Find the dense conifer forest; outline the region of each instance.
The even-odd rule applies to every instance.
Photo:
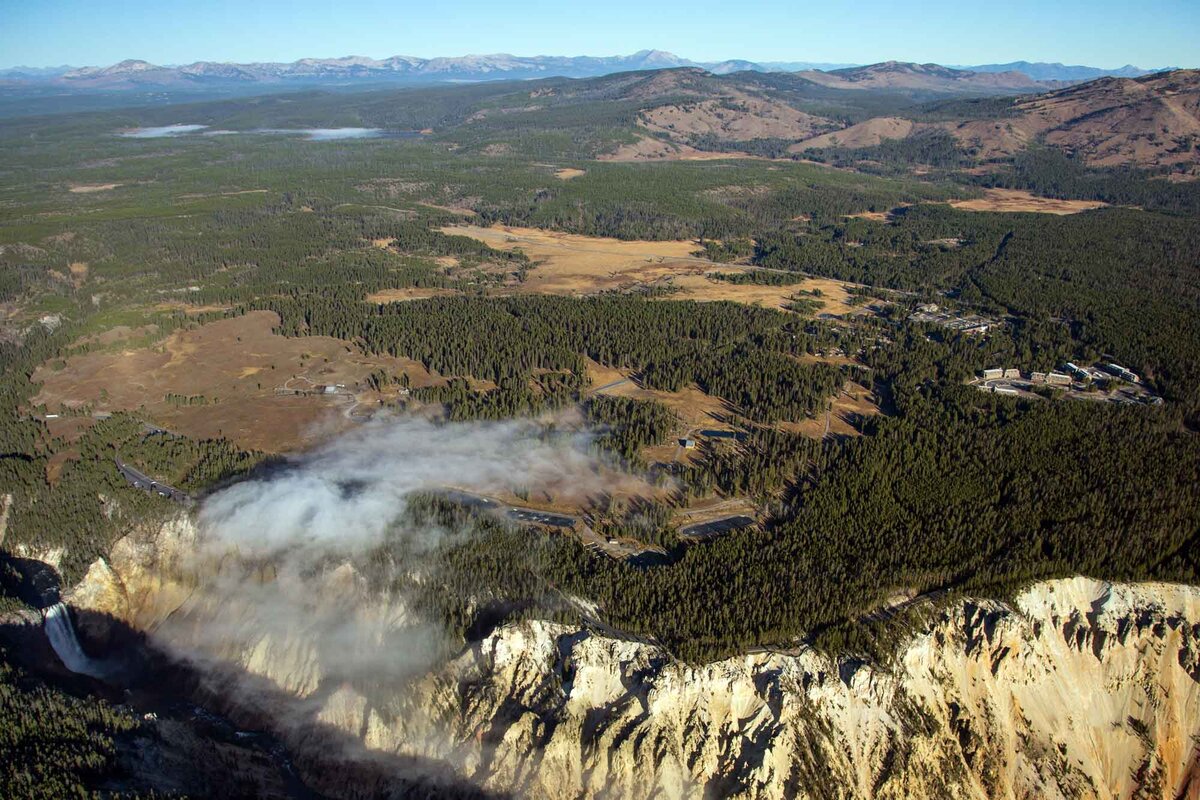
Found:
[[[8,663],[9,655],[0,648],[0,750],[5,756],[0,762],[0,795],[11,798],[44,798],[48,800],[71,797],[107,797],[130,798],[155,796],[120,791],[100,793],[93,789],[118,773],[115,737],[127,735],[139,728],[140,720],[126,709],[115,708],[102,701],[78,698],[49,687]]]
[[[446,380],[408,392],[411,401],[442,410],[445,421],[504,418],[575,409],[600,430],[597,446],[631,473],[654,467],[643,453],[683,433],[678,415],[661,403],[590,395],[589,361],[626,375],[646,393],[697,389],[712,397],[734,439],[707,439],[662,479],[675,489],[660,502],[594,511],[601,535],[641,541],[663,556],[651,564],[590,554],[572,537],[477,522],[477,535],[455,540],[433,559],[441,581],[422,583],[422,608],[465,636],[477,634],[476,613],[570,617],[557,592],[588,599],[608,626],[656,638],[684,659],[704,659],[805,638],[836,651],[871,649],[874,628],[859,621],[895,593],[970,592],[999,596],[1033,580],[1082,573],[1110,579],[1200,581],[1200,444],[1200,234],[1193,186],[1134,171],[1090,170],[1054,152],[1034,149],[985,174],[963,174],[966,155],[941,135],[815,156],[839,167],[875,160],[878,170],[835,169],[789,159],[616,163],[590,160],[598,151],[632,140],[639,102],[598,103],[582,95],[518,115],[499,113],[514,89],[463,87],[397,96],[223,102],[196,109],[210,125],[375,124],[441,131],[421,138],[311,143],[278,135],[134,140],[113,135],[121,126],[178,120],[180,109],[115,112],[0,125],[5,180],[0,188],[0,298],[7,314],[0,349],[0,493],[13,495],[3,545],[6,593],[18,594],[22,577],[9,568],[17,553],[62,549],[59,572],[71,584],[129,528],[179,511],[168,500],[131,488],[113,466],[116,456],[196,496],[249,473],[271,456],[226,441],[155,433],[143,409],[94,418],[92,408],[36,408],[34,373],[75,355],[159,346],[172,334],[262,309],[279,314],[277,333],[290,338],[331,336],[367,355],[411,358]],[[661,290],[537,296],[520,288],[542,265],[517,249],[496,249],[448,228],[466,219],[630,240],[692,239],[720,286],[798,287],[811,275],[853,282],[855,313],[822,319],[816,294],[800,294],[783,310],[727,301],[702,303]],[[963,385],[980,369],[1000,365],[1049,371],[1069,360],[1122,362],[1165,400],[1157,406],[1002,397]],[[945,203],[995,185],[1118,205],[1069,216],[958,211]],[[703,541],[681,541],[671,515],[692,501],[739,499],[755,507],[758,525]],[[853,418],[848,433],[803,435],[796,426],[820,420],[851,379],[876,398],[879,413]],[[1001,321],[984,339],[907,319],[917,305],[928,301]],[[194,412],[211,406],[206,393],[159,391],[154,397]],[[49,413],[87,418],[76,438],[50,435]],[[371,294],[398,289],[437,290],[438,297],[373,303]],[[408,376],[379,369],[369,380],[374,389],[407,384]],[[115,346],[100,337],[118,326],[138,334]],[[465,512],[431,502],[421,513],[455,516]],[[385,548],[371,557],[390,564],[404,555]],[[906,170],[915,162],[934,168],[922,178]],[[846,109],[847,121],[879,108]],[[928,107],[929,118],[962,110]]]

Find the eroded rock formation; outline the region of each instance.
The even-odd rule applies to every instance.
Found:
[[[197,535],[184,517],[157,530],[127,537],[105,562],[97,562],[68,600],[78,608],[101,612],[149,634],[158,646],[203,665],[235,667],[299,703],[306,715],[280,709],[272,721],[300,761],[323,740],[310,732],[315,723],[341,731],[375,752],[448,762],[462,776],[486,788],[534,798],[589,797],[1124,797],[1200,798],[1200,589],[1166,584],[1115,585],[1082,578],[1036,583],[1010,604],[959,600],[904,645],[887,667],[837,661],[814,651],[751,654],[703,665],[682,665],[656,647],[541,621],[502,626],[460,654],[423,663],[413,651],[433,647],[398,599],[372,594],[349,566],[331,568],[301,588],[303,613],[275,615],[268,594],[231,590],[228,565],[199,574],[182,567]],[[238,573],[239,584],[277,587],[291,579],[261,567],[257,574]],[[273,711],[260,693],[243,699],[260,719]],[[101,640],[106,632],[96,627],[83,634]]]

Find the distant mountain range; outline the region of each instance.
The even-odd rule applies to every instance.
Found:
[[[1036,80],[1075,81],[1086,81],[1104,77],[1123,77],[1134,78],[1169,70],[1174,68],[1144,69],[1130,65],[1114,69],[1105,69],[1087,66],[1040,62],[1017,61],[1004,64],[990,64],[960,67],[954,68],[970,70],[976,72],[1004,72],[1013,71],[1020,72]]]
[[[696,62],[661,50],[643,50],[628,56],[590,57],[483,55],[430,59],[402,56],[379,59],[355,56],[336,58],[307,58],[289,63],[234,63],[202,61],[180,66],[162,66],[134,59],[103,67],[13,68],[0,70],[0,79],[6,83],[51,85],[78,90],[113,90],[146,88],[199,89],[262,84],[428,83],[540,78],[554,76],[580,78],[621,72],[697,66],[720,76],[741,71],[768,72],[799,72],[836,75],[858,65],[802,62],[758,62],[736,59],[717,62]],[[1116,70],[1021,61],[1012,63],[949,68],[937,65],[915,65],[928,72],[945,71],[935,76],[940,80],[955,73],[1022,74],[1031,89],[1038,81],[1073,82],[1107,76],[1138,77],[1150,72],[1130,65]],[[997,80],[994,85],[1006,87],[1021,81],[1012,78]],[[886,62],[871,68],[894,66],[898,62]]]
[[[1061,81],[1038,81],[1023,73],[1015,71],[983,72],[945,67],[935,64],[917,64],[892,61],[877,64],[826,71],[808,70],[795,73],[815,83],[834,89],[866,89],[909,92],[1000,94],[1038,92],[1066,85]]]

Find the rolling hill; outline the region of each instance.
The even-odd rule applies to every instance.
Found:
[[[306,92],[300,104],[283,94],[124,112],[113,116],[114,126],[165,125],[181,121],[231,129],[342,125],[431,131],[460,145],[506,151],[525,129],[569,133],[570,156],[634,161],[748,155],[803,158],[816,151],[846,152],[929,135],[949,136],[958,166],[1008,159],[1034,144],[1046,144],[1094,167],[1128,166],[1192,171],[1200,162],[1200,70],[1180,70],[1129,78],[1106,77],[1083,84],[1050,86],[1015,71],[977,72],[926,64],[891,62],[829,71],[760,72],[750,62],[725,62],[710,69],[697,66],[661,67],[680,60],[668,53],[647,51],[616,59],[592,59],[585,68],[610,71],[599,77],[472,81],[465,85],[421,85],[348,92],[332,87]],[[300,80],[299,76],[371,74],[378,72],[454,75],[465,69],[499,78],[529,67],[528,60],[492,56],[464,59],[310,59],[288,65],[224,65],[207,63],[172,69],[133,61],[102,69],[75,70],[55,80],[102,85],[109,81],[155,83],[169,80],[254,81],[265,74],[278,81]],[[555,59],[533,59],[549,70]],[[653,66],[639,70],[626,69],[638,64]],[[580,69],[580,59],[566,59]]]
[[[812,70],[799,73],[804,77],[823,86],[841,89],[871,89],[980,94],[1044,91],[1048,86],[1018,71],[990,72],[976,72],[965,69],[954,69],[934,64],[919,64],[889,61],[871,65],[824,72]]]
[[[792,152],[831,147],[870,147],[889,139],[902,139],[936,130],[948,131],[958,144],[981,161],[1011,156],[1036,142],[1055,147],[1093,167],[1182,167],[1200,165],[1200,70],[1182,70],[1131,78],[1106,78],[1045,93],[1012,99],[1007,106],[963,104],[960,119],[925,121],[916,113],[906,119],[876,118],[793,145]]]

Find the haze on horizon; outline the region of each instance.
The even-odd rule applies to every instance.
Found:
[[[449,7],[411,1],[357,0],[335,6],[318,0],[262,0],[252,4],[223,0],[178,6],[155,0],[100,1],[62,0],[40,3],[0,0],[0,66],[106,65],[133,58],[160,64],[183,64],[198,61],[261,62],[359,55],[380,58],[396,55],[428,57],[499,53],[520,55],[607,56],[660,48],[697,61],[728,60],[872,63],[891,59],[952,65],[1040,61],[1114,68],[1129,64],[1145,68],[1200,67],[1200,5],[1190,0],[1147,0],[1136,5],[1110,0],[1062,0],[1049,6],[1036,0],[975,4],[938,0],[923,3],[919,11],[883,0],[809,2],[805,0],[752,0],[736,7],[710,0],[668,0],[652,5],[626,0],[571,7],[545,0],[522,0],[508,5],[466,0]]]

